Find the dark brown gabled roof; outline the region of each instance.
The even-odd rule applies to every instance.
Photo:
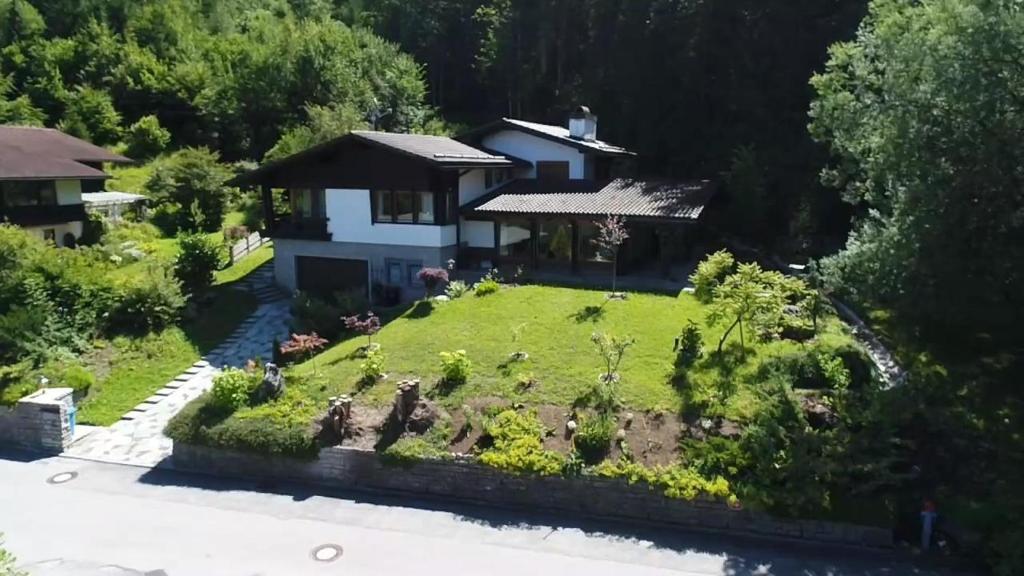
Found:
[[[57,179],[103,179],[109,176],[103,172],[86,164],[111,163],[130,163],[130,159],[111,152],[103,148],[53,129],[32,127],[0,126],[0,180]]]
[[[560,126],[545,124],[510,118],[502,118],[498,120],[472,130],[458,136],[458,140],[475,142],[490,134],[503,130],[515,130],[530,134],[574,148],[584,152],[589,152],[607,156],[635,156],[635,153],[622,147],[599,140],[586,140],[572,137],[568,129]]]
[[[306,149],[286,157],[268,162],[256,169],[240,175],[229,182],[234,185],[244,185],[261,184],[270,175],[281,169],[300,165],[305,161],[334,153],[347,143],[359,142],[387,151],[403,155],[436,167],[450,169],[487,168],[504,168],[518,165],[519,160],[469,146],[453,139],[441,136],[368,131],[353,131],[342,136]]]
[[[596,216],[615,215],[651,219],[680,220],[697,220],[716,191],[710,181],[681,182],[677,181],[625,179],[620,178],[604,183],[582,180],[570,180],[552,184],[538,180],[514,180],[490,193],[475,200],[462,207],[463,213],[481,215],[514,214],[577,216]]]

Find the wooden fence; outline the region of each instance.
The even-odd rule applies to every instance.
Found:
[[[268,237],[263,237],[257,232],[253,232],[243,239],[237,242],[230,247],[229,255],[230,263],[234,263],[255,251],[261,247],[270,243],[271,239]]]

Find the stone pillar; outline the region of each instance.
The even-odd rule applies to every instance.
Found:
[[[73,400],[73,390],[69,388],[44,388],[20,400],[13,409],[0,412],[0,445],[40,452],[59,454],[67,448],[73,439],[73,434],[71,418],[74,411]]]

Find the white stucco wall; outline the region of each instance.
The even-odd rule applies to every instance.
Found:
[[[463,205],[481,196],[486,192],[485,185],[485,169],[475,169],[467,172],[460,177],[459,182],[459,206]]]
[[[57,246],[65,246],[64,237],[69,232],[77,239],[81,237],[83,230],[83,224],[79,221],[74,222],[62,223],[57,224],[32,227],[24,227],[25,230],[40,238],[45,238],[45,230],[50,229],[54,229],[54,240]]]
[[[483,140],[483,146],[535,163],[522,177],[535,178],[536,174],[535,162],[540,161],[569,161],[569,179],[581,179],[585,178],[584,154],[574,148],[518,131],[510,130],[503,130],[487,136]]]
[[[365,189],[326,189],[325,194],[325,205],[328,222],[328,230],[334,242],[343,242],[431,247],[444,247],[456,244],[456,225],[443,226],[408,224],[373,224],[371,215],[370,191]]]
[[[81,191],[81,180],[57,180],[55,184],[57,196],[57,202],[59,205],[82,204]]]

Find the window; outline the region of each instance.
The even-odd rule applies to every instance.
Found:
[[[419,279],[418,274],[423,267],[422,264],[417,262],[408,264],[407,269],[408,284],[411,286],[422,286],[423,284],[421,280]]]
[[[0,203],[9,207],[30,206],[52,206],[57,205],[55,181],[7,181],[0,184]]]
[[[508,179],[508,170],[503,168],[498,168],[494,169],[485,169],[485,189],[489,189],[496,186],[500,185]]]
[[[402,273],[402,263],[399,261],[388,260],[386,264],[387,266],[387,281],[389,285],[401,285],[403,280]]]
[[[557,181],[561,181],[568,180],[570,172],[569,167],[569,162],[565,161],[539,161],[536,163],[537,175],[538,180]]]
[[[431,191],[388,190],[375,190],[373,194],[374,211],[373,216],[373,221],[379,223],[405,223],[434,224],[437,220],[435,212],[435,193]]]
[[[418,209],[417,221],[420,223],[434,223],[435,219],[434,214],[434,196],[433,192],[427,191],[422,191],[418,193],[419,206]]]
[[[51,228],[48,228],[43,230],[43,237],[45,241],[55,243],[55,229]]]
[[[525,220],[513,220],[500,222],[499,237],[499,254],[504,257],[526,259],[530,257],[531,233],[531,227],[529,222]]]
[[[541,260],[554,262],[570,262],[572,254],[572,230],[568,221],[554,220],[552,221],[541,221],[539,226],[538,243],[538,252]]]
[[[290,189],[290,199],[292,215],[296,218],[325,218],[325,204],[324,195],[325,191],[322,189]]]

